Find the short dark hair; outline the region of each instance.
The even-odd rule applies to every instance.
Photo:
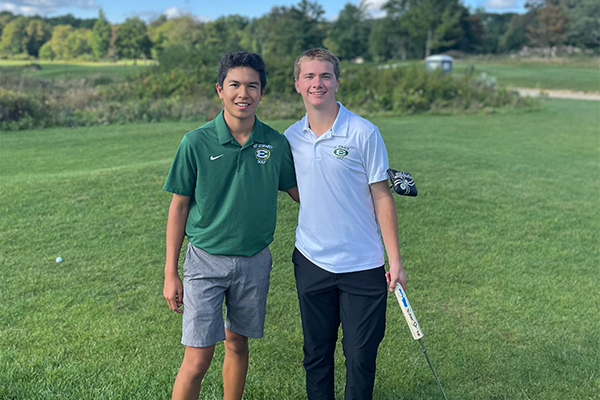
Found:
[[[221,58],[217,76],[217,83],[222,89],[223,87],[224,81],[230,69],[238,67],[248,67],[253,69],[258,72],[260,78],[261,90],[262,92],[266,86],[266,68],[263,60],[261,56],[257,54],[244,51],[239,52],[229,52]]]
[[[340,76],[339,59],[328,50],[323,48],[314,48],[306,51],[299,56],[296,61],[294,67],[294,76],[295,80],[299,79],[301,68],[301,64],[306,61],[310,61],[314,60],[321,61],[330,62],[333,66],[334,73],[336,80],[340,81]]]

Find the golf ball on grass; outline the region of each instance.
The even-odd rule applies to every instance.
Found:
[[[60,257],[57,257],[56,259],[56,263],[59,263],[63,261],[64,260]]]

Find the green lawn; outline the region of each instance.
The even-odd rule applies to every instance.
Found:
[[[396,197],[403,257],[408,276],[408,296],[425,334],[424,341],[449,400],[508,399],[596,399],[600,389],[599,251],[600,235],[600,156],[598,103],[578,101],[547,101],[538,113],[515,111],[491,115],[441,116],[422,115],[374,120],[386,140],[391,167],[412,172],[420,192],[417,198]],[[0,399],[167,399],[183,355],[180,339],[180,315],[170,312],[162,296],[165,224],[170,196],[161,189],[176,148],[184,133],[201,122],[0,132]],[[245,399],[304,399],[301,330],[291,262],[297,206],[281,194],[276,240],[271,247],[274,263],[264,339],[251,341],[251,361]],[[394,296],[390,294],[386,336],[380,348],[375,394],[377,400],[425,400],[442,398],[418,343],[413,341]],[[223,349],[220,345],[203,387],[203,399],[222,399],[220,369]],[[338,350],[336,398],[343,399],[343,356]],[[270,121],[275,128],[285,129],[291,121]]]
[[[516,87],[549,89],[572,90],[594,92],[600,92],[600,70],[599,65],[593,66],[589,65],[583,66],[577,66],[566,64],[505,63],[486,63],[478,61],[466,61],[458,60],[453,66],[454,74],[463,74],[470,64],[475,67],[474,72],[477,76],[484,72],[489,75],[496,77],[499,83]]]
[[[68,61],[64,62],[36,61],[32,63],[39,65],[42,69],[34,69],[28,66],[33,62],[2,60],[0,67],[0,73],[15,74],[25,74],[33,78],[50,79],[77,78],[84,78],[96,75],[101,75],[110,76],[114,75],[121,76],[127,76],[139,71],[153,64],[138,60],[135,66],[131,61],[125,61],[117,63],[75,62]]]

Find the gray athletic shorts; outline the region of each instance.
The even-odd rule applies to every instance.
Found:
[[[183,266],[183,277],[184,297],[183,301],[182,344],[193,347],[207,347],[225,339],[225,327],[231,331],[250,338],[262,338],[264,330],[266,304],[272,260],[268,246],[252,257],[211,255],[189,243],[187,249]],[[223,321],[223,300],[225,300],[225,325]]]

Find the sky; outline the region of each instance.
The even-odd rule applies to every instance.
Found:
[[[289,6],[298,4],[300,0],[264,0],[260,1],[214,0],[173,0],[168,2],[156,0],[0,0],[0,11],[9,11],[14,14],[31,16],[36,15],[48,17],[71,14],[78,18],[97,18],[98,10],[102,9],[110,23],[121,23],[126,19],[132,17],[139,17],[148,22],[154,20],[164,13],[169,18],[187,14],[193,15],[196,19],[204,21],[214,20],[222,16],[237,14],[252,18],[261,16],[268,13],[273,6]],[[463,4],[471,9],[482,8],[489,12],[501,13],[510,12],[516,12],[523,13],[525,0],[462,0]],[[358,4],[359,0],[310,0],[316,1],[322,6],[325,12],[324,17],[329,20],[334,20],[347,2]],[[380,6],[387,0],[367,0],[369,4],[369,9],[373,17],[381,16]]]

